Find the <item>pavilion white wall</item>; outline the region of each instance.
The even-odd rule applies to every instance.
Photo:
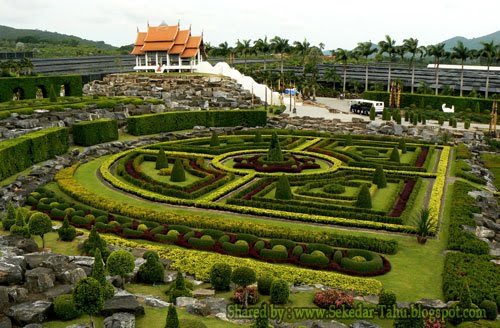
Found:
[[[254,96],[259,97],[261,101],[265,101],[266,95],[266,88],[267,90],[267,100],[268,104],[279,105],[281,101],[280,99],[280,95],[278,92],[274,92],[268,87],[262,84],[257,83],[252,77],[246,76],[242,74],[237,70],[230,67],[227,63],[223,62],[219,62],[214,66],[207,62],[202,62],[195,67],[195,72],[200,73],[219,75],[231,78],[241,85],[244,90],[251,92],[253,91]]]

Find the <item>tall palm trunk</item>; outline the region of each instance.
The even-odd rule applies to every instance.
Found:
[[[283,75],[283,53],[280,54],[281,64],[281,75]]]
[[[387,92],[390,92],[391,82],[391,74],[392,66],[392,62],[389,63],[388,79]]]
[[[264,53],[264,70],[266,70],[267,58],[267,57]]]
[[[365,78],[365,91],[368,91],[368,63],[366,63]]]
[[[463,95],[463,89],[464,73],[464,62],[462,59],[461,68],[461,73],[460,90],[460,97],[464,96]]]
[[[412,72],[411,87],[411,94],[415,93],[414,92],[414,88],[415,72],[415,63],[413,63],[412,68]]]
[[[490,65],[488,64],[487,72],[486,87],[485,94],[485,98],[488,98],[489,90],[489,77]]]
[[[438,93],[439,76],[439,59],[436,63],[435,70],[435,94],[437,97]]]

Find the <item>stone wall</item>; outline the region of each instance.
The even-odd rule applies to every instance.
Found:
[[[134,74],[112,74],[107,76],[101,81],[94,81],[84,86],[83,91],[84,95],[115,96],[141,97],[145,99],[151,98],[163,100],[167,110],[215,109],[232,108],[252,108],[252,95],[233,80],[217,76],[195,75],[188,74],[184,75],[174,75],[160,74],[156,75]],[[260,104],[260,98],[254,98],[254,104]]]

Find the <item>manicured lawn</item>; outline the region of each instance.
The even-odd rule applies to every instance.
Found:
[[[166,176],[160,175],[158,174],[159,170],[156,170],[155,167],[156,163],[151,161],[144,161],[140,166],[143,173],[147,175],[157,181],[167,183],[172,185],[183,186],[189,185],[201,179],[201,178],[193,175],[189,172],[185,171],[186,180],[182,182],[172,182],[170,179],[170,175]],[[170,162],[169,166],[171,169],[174,165]]]
[[[386,187],[381,189],[379,188],[372,197],[372,210],[378,210],[388,212],[394,205],[394,201],[397,200],[396,195],[399,189],[397,183],[387,183]]]
[[[413,219],[413,218],[418,211],[423,208],[424,204],[423,205],[424,201],[430,182],[428,179],[423,179],[422,181],[420,190],[418,190],[418,193],[415,199],[415,201],[413,205],[413,208],[409,216],[403,216],[404,222],[402,223],[407,224],[411,224]]]
[[[78,251],[78,247],[79,239],[78,238],[70,242],[64,242],[58,240],[59,236],[56,232],[51,232],[44,235],[45,242],[45,247],[51,250],[52,252],[74,256],[81,255],[79,249]],[[32,236],[33,240],[38,244],[41,249],[42,246],[42,239],[38,236]]]

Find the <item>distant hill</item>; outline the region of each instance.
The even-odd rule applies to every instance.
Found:
[[[0,25],[0,40],[4,40],[14,42],[20,42],[28,44],[38,44],[42,43],[55,44],[74,46],[82,45],[87,46],[92,46],[104,50],[113,50],[117,48],[102,41],[93,41],[80,38],[75,36],[62,34],[55,32],[44,31],[35,29],[18,29]]]
[[[462,41],[467,48],[472,49],[481,49],[482,47],[481,42],[489,42],[493,41],[497,44],[500,43],[500,29],[499,31],[483,36],[475,38],[470,39],[460,36],[454,37],[450,39],[443,41],[446,50],[450,50],[456,45],[458,41]]]

